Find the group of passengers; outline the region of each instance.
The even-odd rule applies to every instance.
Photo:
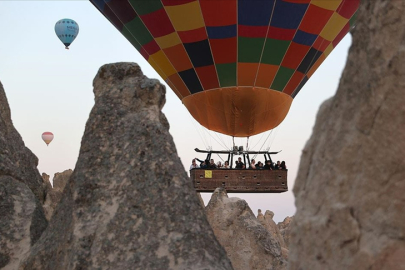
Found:
[[[243,163],[241,158],[240,156],[236,162],[235,160],[235,169],[253,169],[276,170],[286,170],[287,168],[285,162],[286,161],[279,162],[281,161],[277,161],[277,163],[273,163],[269,160],[266,160],[264,165],[260,160],[256,163],[255,159],[252,159],[249,165],[245,167],[245,163]],[[192,160],[192,163],[189,170],[198,168],[203,169],[231,169],[231,168],[228,161],[225,161],[223,165],[220,160],[216,163],[215,164],[214,159],[208,160],[201,160],[196,158]],[[199,163],[201,164],[197,164],[197,161],[201,162]]]

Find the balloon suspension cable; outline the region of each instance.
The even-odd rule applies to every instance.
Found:
[[[218,154],[217,155],[219,158],[220,160],[221,158],[222,162],[225,162],[223,158]]]
[[[248,152],[249,148],[249,137],[247,137],[246,149]]]
[[[261,151],[268,140],[272,134],[274,130],[273,128],[269,133],[267,137],[261,146],[259,150],[260,151]],[[268,146],[267,149],[268,152],[270,150],[270,146]],[[273,142],[269,141],[269,145],[270,144]]]
[[[233,148],[232,149],[236,148],[235,147],[234,136],[232,136]]]
[[[220,134],[216,132],[214,133],[218,140],[216,140],[220,145],[221,143],[223,148],[224,146],[224,149],[227,149],[227,145],[222,136],[220,136]],[[219,139],[219,143],[218,141]]]

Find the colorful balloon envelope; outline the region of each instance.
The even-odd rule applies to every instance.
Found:
[[[113,0],[90,0],[104,16],[125,36],[166,82],[181,100],[193,117],[202,125],[211,130],[237,137],[251,136],[272,129],[280,124],[286,116],[294,98],[324,60],[353,26],[355,14],[359,6],[360,0],[160,0],[131,0],[127,1]]]
[[[62,19],[58,21],[55,25],[55,32],[58,37],[65,46],[66,49],[69,49],[70,44],[74,41],[77,36],[79,32],[79,26],[74,20],[65,18],[67,19]]]
[[[53,133],[51,132],[45,132],[42,134],[42,138],[44,142],[48,145],[51,143],[54,137]]]

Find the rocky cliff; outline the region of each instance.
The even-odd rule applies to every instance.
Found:
[[[95,103],[86,126],[77,163],[46,231],[31,251],[30,255],[22,265],[20,269],[233,269],[224,250],[217,241],[210,227],[195,191],[180,161],[172,138],[168,132],[169,125],[161,110],[165,102],[165,88],[156,80],[151,80],[145,77],[136,63],[116,63],[101,67],[94,81]]]
[[[287,258],[286,250],[281,247],[279,240],[276,235],[266,229],[267,223],[262,224],[255,216],[245,201],[238,198],[228,198],[226,191],[222,188],[217,188],[213,194],[211,199],[206,207],[206,211],[209,222],[218,240],[225,249],[235,270],[257,270],[268,269],[277,270],[286,269],[287,265]]]
[[[281,247],[281,248],[288,249],[287,245],[285,244],[284,239],[278,227],[274,221],[273,219],[274,215],[273,211],[266,210],[265,215],[262,214],[261,209],[259,209],[257,218],[260,223],[276,238],[279,243]]]
[[[288,217],[288,216],[281,222],[277,223],[277,227],[279,231],[282,236],[287,249],[289,248],[291,231],[292,222],[294,217]]]
[[[349,52],[348,60],[335,96],[323,104],[318,114],[312,136],[303,151],[297,179],[294,187],[297,209],[292,230],[289,258],[289,269],[374,269],[382,270],[405,269],[405,199],[405,93],[405,1],[391,1],[375,0],[361,2],[357,25],[353,33],[353,44]]]
[[[60,173],[55,173],[53,179],[53,189],[56,191],[63,192],[64,189],[73,171],[72,172],[71,168]]]
[[[47,226],[47,222],[42,207],[46,194],[46,184],[42,179],[37,169],[38,161],[37,157],[25,146],[21,137],[13,125],[9,106],[2,84],[0,82],[0,269],[16,269],[18,266],[22,257],[28,252],[30,248],[39,238]]]
[[[61,173],[55,173],[53,179],[53,187],[50,183],[49,177],[50,176],[44,173],[43,172],[42,177],[45,181],[46,182],[50,184],[48,186],[46,198],[44,203],[43,206],[47,220],[49,221],[51,218],[56,207],[60,200],[61,199],[64,188],[70,177],[72,173],[72,169],[68,169]]]

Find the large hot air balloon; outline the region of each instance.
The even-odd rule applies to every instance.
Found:
[[[303,86],[330,53],[353,26],[355,14],[361,0],[156,0],[131,0],[127,1],[115,0],[90,0],[101,12],[133,45],[167,83],[182,101],[194,118],[202,125],[211,130],[237,137],[251,136],[272,129],[281,123],[287,114],[293,100]]]
[[[42,135],[43,142],[44,141],[47,145],[47,146],[51,143],[54,137],[53,133],[51,132],[44,132]]]
[[[65,46],[66,49],[69,49],[70,44],[74,41],[77,36],[79,32],[79,26],[74,20],[65,18],[67,19],[62,19],[58,21],[55,25],[55,32],[58,37]]]

